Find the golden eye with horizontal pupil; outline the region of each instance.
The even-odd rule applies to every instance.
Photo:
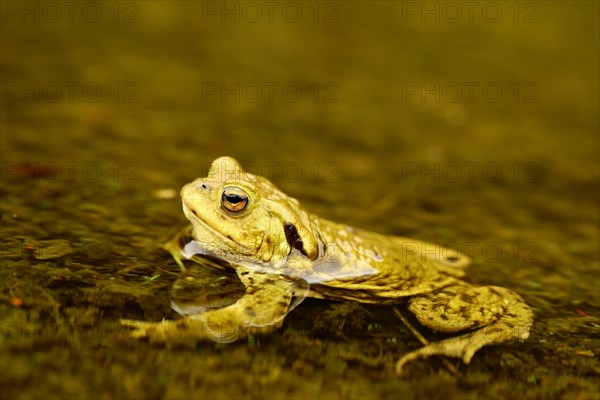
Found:
[[[236,188],[224,188],[221,198],[221,205],[224,210],[231,212],[239,212],[243,210],[247,207],[249,200],[248,196],[243,190]]]

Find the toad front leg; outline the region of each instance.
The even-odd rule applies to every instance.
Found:
[[[237,302],[229,306],[180,319],[158,322],[148,322],[132,320],[120,320],[122,325],[134,328],[130,336],[136,338],[148,338],[153,342],[172,342],[183,343],[192,341],[211,340],[218,342],[228,343],[253,334],[261,334],[268,333],[280,327],[289,309],[294,292],[295,282],[277,275],[253,272],[245,270],[238,270],[238,275],[246,287],[246,292]]]
[[[463,362],[468,364],[475,352],[485,345],[496,344],[512,339],[524,340],[528,337],[533,318],[533,313],[531,309],[519,295],[505,288],[492,286],[476,287],[463,284],[443,288],[440,291],[412,298],[409,303],[409,310],[414,313],[421,324],[440,332],[455,332],[472,329],[478,329],[469,333],[456,337],[432,343],[420,349],[404,355],[397,363],[396,371],[399,375],[405,363],[420,357],[428,357],[434,355],[439,355],[462,358]]]

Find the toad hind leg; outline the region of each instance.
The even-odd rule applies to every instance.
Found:
[[[268,333],[280,327],[289,309],[294,291],[295,282],[276,275],[244,271],[238,271],[238,275],[246,287],[246,292],[235,304],[177,320],[168,320],[160,322],[149,322],[130,320],[120,320],[121,324],[135,329],[129,335],[134,338],[148,338],[153,342],[183,343],[193,341],[211,340],[223,343],[228,343],[253,334],[261,334]]]
[[[437,292],[412,298],[409,303],[409,310],[415,314],[420,323],[434,330],[441,332],[454,332],[471,329],[477,329],[469,333],[456,337],[432,343],[420,349],[404,355],[397,363],[396,372],[400,374],[403,366],[408,362],[418,358],[439,355],[462,358],[463,362],[468,364],[475,352],[483,346],[500,343],[512,339],[526,340],[534,317],[531,309],[519,295],[505,288],[492,286],[480,287],[475,287],[467,285],[456,285],[447,287]]]

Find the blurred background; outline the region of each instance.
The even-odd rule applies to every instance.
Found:
[[[314,1],[271,2],[155,1],[38,2],[2,1],[0,27],[2,203],[2,391],[6,398],[37,398],[49,392],[57,398],[218,396],[374,397],[420,396],[505,397],[517,390],[525,397],[595,397],[597,392],[598,305],[599,97],[599,5],[591,1],[442,2]],[[175,317],[168,304],[175,265],[159,247],[185,224],[177,194],[182,185],[205,174],[211,161],[222,154],[235,157],[248,171],[266,176],[319,216],[377,231],[446,244],[455,243],[474,258],[469,281],[509,287],[521,294],[537,313],[532,338],[524,344],[485,349],[458,378],[448,375],[438,361],[416,363],[410,380],[397,380],[393,374],[393,359],[417,345],[388,308],[361,308],[368,325],[348,324],[334,303],[308,301],[288,316],[284,329],[273,337],[226,346],[204,344],[193,350],[174,351],[145,344],[118,342],[120,317],[154,320]],[[338,322],[339,329],[311,326],[315,315]]]

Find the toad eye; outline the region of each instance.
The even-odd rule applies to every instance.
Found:
[[[240,189],[236,188],[224,188],[221,198],[221,205],[223,209],[227,211],[236,213],[242,211],[247,207],[249,200],[247,193]]]

